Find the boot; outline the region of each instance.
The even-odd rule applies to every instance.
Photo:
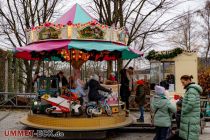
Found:
[[[124,116],[129,117],[129,112],[131,111],[127,110],[126,111],[126,115]]]

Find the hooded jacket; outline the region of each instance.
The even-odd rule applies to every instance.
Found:
[[[143,83],[140,84],[138,83],[139,84],[136,89],[136,93],[135,102],[140,106],[144,106],[144,105],[146,101],[146,93],[145,92]]]
[[[176,112],[176,107],[172,105],[170,101],[163,95],[159,96],[161,95],[154,95],[154,97],[151,104],[151,108],[154,113],[155,111],[154,118],[154,126],[163,127],[170,127],[171,125],[171,116],[172,116],[171,114]]]
[[[89,86],[89,91],[88,95],[89,101],[97,101],[102,100],[103,97],[100,93],[99,95],[99,90],[106,92],[112,93],[110,92],[112,91],[100,85],[99,81],[95,80],[96,79],[91,79],[87,84],[88,88]]]
[[[180,137],[186,140],[197,140],[199,139],[200,127],[200,93],[202,93],[202,89],[199,85],[192,83],[185,87],[186,90],[185,95],[183,99],[182,105],[181,120],[179,134]]]

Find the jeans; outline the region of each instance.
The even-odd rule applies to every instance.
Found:
[[[143,120],[144,120],[144,106],[140,106],[139,108],[140,112],[140,119]]]
[[[166,140],[167,138],[168,133],[169,131],[169,127],[156,127],[156,135],[153,140]]]

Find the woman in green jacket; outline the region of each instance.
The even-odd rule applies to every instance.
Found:
[[[170,125],[171,127],[171,119],[172,115],[171,114],[176,112],[176,108],[175,105],[173,106],[170,101],[166,98],[165,93],[165,88],[160,86],[155,86],[155,94],[151,104],[151,108],[154,113],[154,125],[156,128],[156,135],[154,139],[155,140],[166,140],[167,136],[169,131],[168,132]]]
[[[198,85],[194,83],[192,83],[191,79],[193,78],[192,76],[184,75],[181,78],[181,82],[184,87],[186,90],[183,100],[182,105],[181,119],[180,126],[179,135],[182,139],[187,140],[199,140],[200,126],[200,93],[202,93],[202,88]]]

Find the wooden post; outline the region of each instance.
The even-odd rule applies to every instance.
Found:
[[[85,67],[84,74],[84,78],[85,80],[83,81],[87,82],[87,71],[86,73],[87,69],[86,62],[85,63]]]

